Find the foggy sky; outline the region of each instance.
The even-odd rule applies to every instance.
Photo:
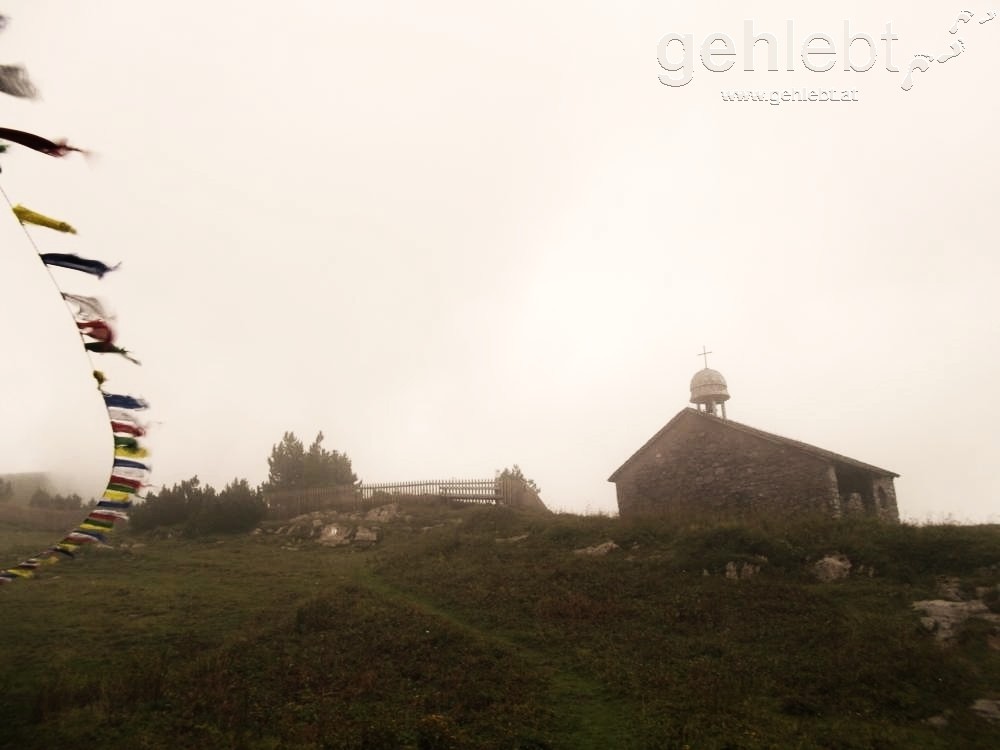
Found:
[[[686,404],[703,343],[730,384],[729,418],[894,470],[903,518],[998,521],[997,271],[997,81],[1000,19],[948,32],[963,6],[926,2],[838,2],[814,11],[792,2],[472,3],[453,1],[236,3],[9,0],[1,10],[12,20],[0,37],[0,63],[24,63],[43,95],[39,102],[0,99],[1,123],[93,149],[95,157],[56,160],[15,147],[0,159],[0,183],[13,201],[72,223],[78,236],[30,230],[44,252],[74,252],[123,266],[102,281],[53,268],[63,291],[97,294],[118,312],[119,341],[143,360],[142,368],[97,357],[110,391],[145,396],[151,403],[154,482],[170,484],[195,474],[218,488],[236,476],[262,482],[270,449],[286,429],[349,454],[360,478],[373,481],[482,476],[517,462],[537,482],[550,509],[616,512],[611,473]],[[13,216],[0,219],[5,346],[0,472],[40,470],[71,477],[84,495],[99,495],[110,465],[108,423],[69,314]],[[657,43],[667,33],[732,36],[738,54],[730,71],[712,74],[695,57],[692,82],[676,89],[658,82]],[[843,22],[877,39],[892,22],[894,63],[903,70],[917,52],[938,56],[961,37],[965,52],[920,74],[906,93],[881,56],[869,72],[843,72]],[[828,33],[837,43],[836,67],[828,73],[784,69],[786,20],[794,21],[796,50],[809,33]],[[720,90],[802,88],[858,90],[858,102],[723,102]],[[752,73],[743,71],[743,21],[779,39],[781,71],[769,71],[762,44]],[[991,6],[972,4],[979,20]]]

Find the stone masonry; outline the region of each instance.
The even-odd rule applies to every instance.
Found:
[[[615,482],[620,516],[661,515],[673,512],[706,514],[730,518],[750,515],[819,513],[828,515],[865,514],[889,520],[899,520],[892,473],[827,451],[688,408],[683,410],[630,458],[608,481]]]

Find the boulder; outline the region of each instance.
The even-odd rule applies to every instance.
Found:
[[[961,602],[964,598],[961,593],[961,588],[960,579],[956,577],[947,577],[943,576],[937,578],[937,593],[940,598],[947,601],[957,602]]]
[[[813,567],[813,572],[819,581],[824,582],[828,582],[843,579],[849,576],[852,567],[852,563],[845,555],[839,554],[832,554],[825,557],[815,563]]]
[[[574,554],[590,556],[604,556],[615,550],[619,549],[618,545],[612,541],[609,541],[604,543],[585,548],[574,550]]]
[[[375,544],[379,539],[379,530],[376,528],[372,528],[360,526],[354,532],[352,540],[354,543],[367,544]]]
[[[322,527],[317,540],[319,543],[327,546],[339,546],[349,544],[351,540],[350,535],[350,528],[334,523],[330,523]]]
[[[740,564],[734,562],[730,562],[726,564],[725,575],[726,578],[732,580],[745,580],[751,578],[759,573],[761,566],[752,564],[748,562],[744,562]]]
[[[370,509],[364,516],[365,520],[383,523],[395,520],[404,516],[398,503],[392,503]]]
[[[971,709],[976,715],[992,723],[1000,723],[1000,700],[980,699],[974,702]]]
[[[992,614],[984,603],[978,600],[968,601],[928,600],[913,602],[912,607],[916,610],[923,612],[925,616],[921,618],[921,626],[929,632],[933,632],[938,641],[949,641],[954,637],[959,627],[970,617],[974,617],[998,624],[1000,624],[1000,615]]]

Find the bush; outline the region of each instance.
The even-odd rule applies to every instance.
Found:
[[[159,527],[182,526],[185,533],[191,535],[242,532],[254,528],[265,515],[266,505],[258,490],[251,488],[245,479],[233,479],[220,493],[208,485],[203,486],[196,475],[156,494],[151,494],[146,501],[134,509],[131,516],[132,527],[137,531],[148,531]]]
[[[257,490],[250,487],[245,479],[234,479],[216,496],[211,497],[202,502],[197,512],[188,521],[186,528],[190,534],[246,532],[254,528],[264,517],[267,507],[261,495]]]

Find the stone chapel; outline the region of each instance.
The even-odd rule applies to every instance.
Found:
[[[719,372],[710,368],[706,367],[695,374],[690,383],[691,406],[680,411],[628,459],[608,479],[616,485],[619,516],[625,518],[647,515],[668,515],[675,512],[705,514],[717,517],[736,517],[764,514],[786,515],[816,513],[839,517],[850,514],[860,514],[898,522],[899,518],[894,482],[897,473],[818,447],[767,432],[727,419],[726,404],[730,397],[726,381]]]

